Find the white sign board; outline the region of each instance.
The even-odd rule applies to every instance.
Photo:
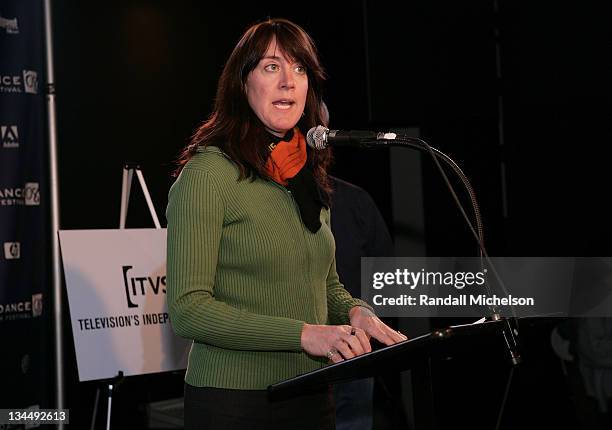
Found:
[[[65,230],[59,232],[64,270],[80,381],[114,378],[122,370],[125,376],[185,369],[191,342],[175,336],[169,323],[166,299],[166,229],[125,229],[121,230]]]

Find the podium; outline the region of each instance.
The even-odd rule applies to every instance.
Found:
[[[442,365],[450,359],[485,360],[490,365],[494,362],[497,370],[487,377],[493,388],[488,394],[495,393],[496,406],[501,409],[489,412],[498,414],[497,421],[501,422],[504,407],[514,371],[512,367],[510,354],[506,347],[503,332],[508,327],[506,319],[472,324],[451,326],[390,346],[385,346],[372,352],[301,375],[269,386],[268,392],[271,399],[287,398],[332,384],[404,371],[411,370],[416,380],[414,398],[419,403],[414,405],[415,415],[418,419],[417,429],[447,428],[436,425],[437,415],[441,413],[440,406],[436,408],[434,398],[442,388],[443,383],[436,371],[436,365]],[[533,347],[549,344],[548,332],[559,322],[560,318],[548,318],[530,317],[515,320],[519,333],[519,348],[524,359],[528,363],[534,358]],[[483,428],[495,428],[495,416],[487,417],[488,425]],[[500,373],[499,368],[507,369]]]

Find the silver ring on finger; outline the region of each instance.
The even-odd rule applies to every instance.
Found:
[[[330,360],[332,360],[333,356],[338,352],[334,349],[330,349],[326,354],[327,358]]]

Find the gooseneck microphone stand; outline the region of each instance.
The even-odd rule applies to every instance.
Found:
[[[491,268],[497,282],[504,294],[508,297],[508,292],[503,282],[491,260],[484,244],[484,238],[482,218],[475,192],[468,178],[454,160],[439,150],[432,147],[422,139],[394,133],[378,133],[363,131],[351,131],[342,136],[336,136],[336,132],[320,126],[309,131],[309,144],[318,149],[322,149],[328,145],[328,136],[334,139],[334,146],[343,146],[348,145],[366,148],[379,148],[392,146],[401,147],[407,147],[427,152],[434,162],[466,223],[478,245],[480,258],[485,260]],[[512,366],[510,370],[498,416],[496,428],[499,428],[513,377],[514,369],[522,360],[519,350],[518,341],[518,324],[514,307],[510,305],[512,315],[508,318],[502,318],[498,308],[492,305],[488,307],[491,312],[490,318],[495,321],[503,321],[503,327],[502,332],[509,355]],[[461,181],[469,195],[476,227],[471,222],[456,192],[439,160],[441,160],[454,171]],[[487,281],[484,285],[491,296],[491,290]]]

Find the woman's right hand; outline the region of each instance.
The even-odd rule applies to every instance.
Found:
[[[315,356],[328,357],[332,362],[336,363],[371,351],[371,346],[368,337],[362,329],[352,327],[348,325],[333,326],[329,325],[317,325],[305,324],[301,334],[301,345],[303,350],[310,355]]]

